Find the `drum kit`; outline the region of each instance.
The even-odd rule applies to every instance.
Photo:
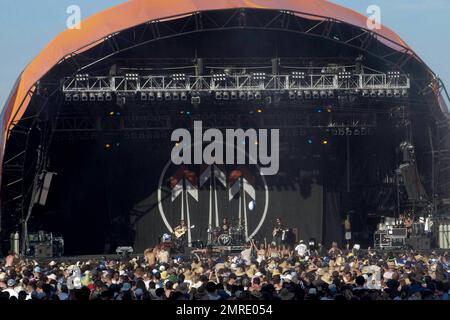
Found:
[[[221,227],[211,228],[208,229],[208,244],[216,246],[237,246],[245,244],[245,234],[244,229],[241,225],[237,227],[229,227],[228,230],[223,230]]]

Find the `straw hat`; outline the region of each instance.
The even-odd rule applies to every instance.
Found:
[[[242,267],[238,267],[235,272],[235,275],[239,277],[240,277],[246,274],[243,269]]]
[[[321,280],[326,283],[330,285],[332,282],[331,276],[330,273],[326,272],[328,273],[325,273],[325,274],[321,276]]]

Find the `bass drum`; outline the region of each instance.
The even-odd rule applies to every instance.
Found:
[[[218,244],[222,246],[227,246],[231,245],[232,241],[231,235],[223,233],[225,234],[221,234],[218,238]]]

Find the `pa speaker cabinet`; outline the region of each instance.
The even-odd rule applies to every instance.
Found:
[[[46,244],[39,244],[35,246],[35,257],[38,258],[49,258],[53,257],[53,249],[52,245]]]

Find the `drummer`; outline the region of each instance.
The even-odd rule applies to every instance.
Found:
[[[225,216],[222,221],[221,230],[224,233],[229,233],[230,231],[230,225],[227,218]]]

